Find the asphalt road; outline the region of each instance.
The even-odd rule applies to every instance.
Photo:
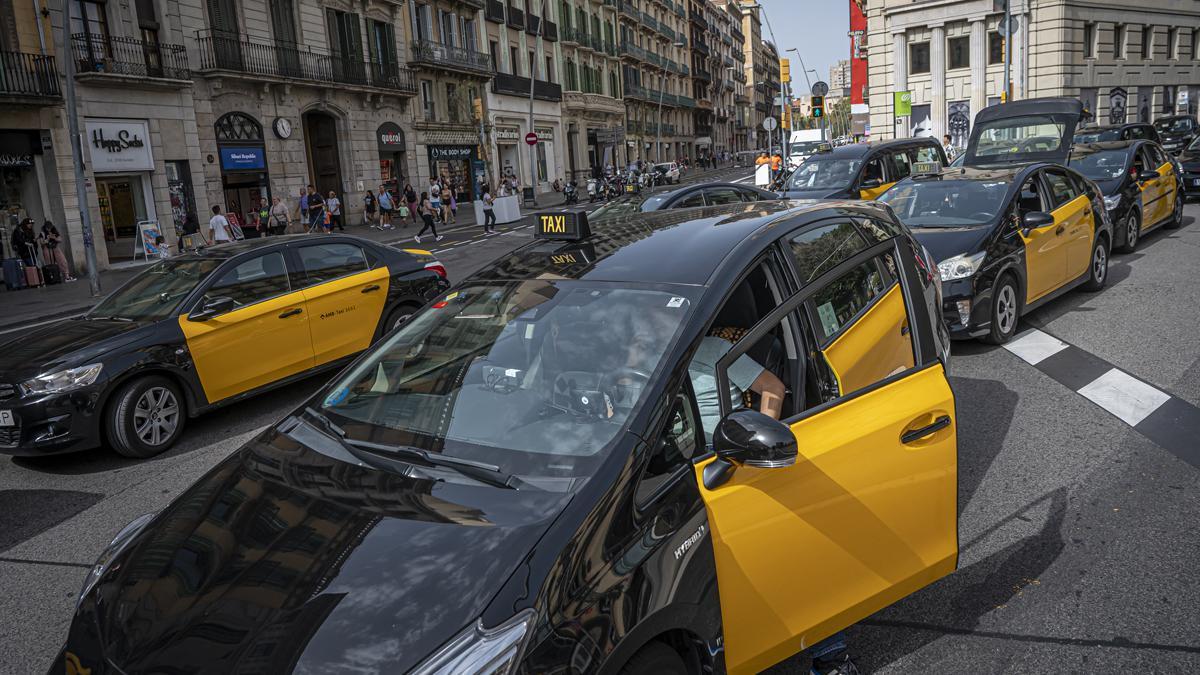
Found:
[[[960,569],[953,575],[875,615],[848,631],[851,647],[863,672],[899,673],[1084,672],[1200,673],[1200,495],[1200,455],[1169,450],[1006,349],[956,342],[951,363],[959,423]],[[0,673],[42,672],[60,646],[85,571],[115,532],[133,517],[160,508],[258,429],[279,419],[320,383],[320,379],[301,383],[193,421],[179,447],[151,461],[131,462],[104,451],[32,461],[0,457]],[[1114,256],[1109,287],[1099,294],[1073,292],[1025,318],[1025,322],[1194,406],[1200,404],[1200,208],[1189,204],[1185,228],[1149,234],[1136,254]],[[530,238],[522,222],[504,234],[486,238],[469,231],[453,233],[435,247],[455,280]],[[805,673],[808,663],[801,655],[773,668],[771,673]]]

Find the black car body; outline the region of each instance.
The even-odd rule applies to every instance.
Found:
[[[945,150],[932,138],[908,138],[884,141],[852,144],[835,147],[825,145],[792,172],[779,195],[791,199],[855,199],[872,200],[897,182],[910,175],[915,164],[935,162],[942,166],[947,164]]]
[[[1170,154],[1175,155],[1187,148],[1200,134],[1200,125],[1194,115],[1172,115],[1158,118],[1154,123],[1154,127],[1159,137],[1159,141],[1164,149]]]
[[[885,209],[864,203],[791,204],[777,201],[613,219],[582,233],[577,214],[544,214],[546,236],[496,261],[428,306],[290,416],[228,457],[159,514],[136,521],[120,534],[88,578],[55,671],[79,665],[95,674],[156,672],[392,672],[437,673],[662,672],[644,665],[648,648],[691,674],[757,671],[953,570],[957,560],[953,400],[943,373],[948,344],[939,333],[937,287],[918,246]],[[717,388],[728,377],[725,363],[753,353],[796,383],[782,412],[795,430],[817,421],[842,428],[880,426],[880,435],[833,450],[813,476],[802,462],[787,470],[786,440],[761,461],[709,453],[693,401],[689,364],[715,324],[746,329],[716,366]],[[796,502],[772,518],[798,528],[819,522],[806,556],[747,533],[769,549],[747,561],[779,567],[752,595],[788,614],[811,610],[796,597],[822,592],[823,575],[803,573],[806,564],[842,565],[847,548],[876,547],[869,570],[851,573],[835,617],[796,619],[795,634],[753,608],[735,606],[748,580],[714,541],[737,526],[710,520],[709,511],[740,519],[755,511],[705,501],[779,492],[761,481],[754,490],[721,490],[721,486],[786,476],[804,477],[784,500],[816,500],[809,509]],[[593,392],[581,358],[603,343],[618,349],[663,349],[657,366],[641,375],[638,393]],[[858,335],[884,303],[903,318],[903,330],[888,322],[855,353],[869,374],[835,356],[843,375],[836,380],[806,356],[810,328],[842,321],[840,336]],[[555,361],[574,374],[552,390],[563,406],[526,419],[505,434],[452,436],[454,424],[510,427],[509,414]],[[861,312],[820,309],[821,319],[810,319],[811,302],[868,267],[873,275],[896,275]],[[407,397],[454,396],[432,406],[427,428],[364,422],[411,376]],[[734,423],[768,418],[724,401],[721,435]],[[903,344],[904,372],[896,372],[877,349]],[[613,311],[624,317],[656,314],[626,335]],[[602,449],[584,452],[581,442],[611,432]],[[482,394],[493,403],[459,413],[457,407]],[[492,671],[469,657],[487,644]],[[795,433],[772,419],[758,434]],[[930,535],[916,541],[898,533],[912,526]],[[563,449],[550,456],[533,452],[543,442]],[[862,452],[874,453],[871,471],[862,470]],[[651,324],[663,326],[657,337],[642,332]]]
[[[613,217],[624,217],[634,214],[670,209],[720,206],[728,204],[745,203],[779,199],[776,194],[753,186],[728,182],[708,182],[676,187],[657,188],[623,196],[609,202],[590,214],[589,220],[594,223]]]
[[[166,449],[176,440],[186,418],[309,375],[314,369],[335,366],[368,346],[398,319],[411,314],[448,286],[444,269],[428,252],[400,250],[353,237],[333,236],[317,239],[297,234],[218,245],[156,263],[105,298],[86,315],[38,326],[0,346],[0,414],[8,424],[0,425],[0,454],[43,455],[90,449],[105,443],[129,456],[147,456]],[[131,418],[136,418],[149,436],[130,435]],[[119,405],[128,391],[138,395],[123,412]],[[43,385],[36,383],[57,372],[60,377]],[[150,393],[134,391],[153,383]],[[166,392],[168,401],[154,404]]]
[[[1029,99],[983,110],[977,117],[963,167],[916,176],[897,185],[880,199],[891,207],[938,262],[943,288],[945,322],[953,338],[983,337],[998,344],[1013,337],[1021,315],[1082,284],[1097,291],[1107,278],[1107,256],[1112,240],[1112,228],[1100,189],[1091,181],[1064,165],[1070,146],[1069,139],[1083,108],[1075,99]]]
[[[1146,122],[1131,122],[1119,124],[1099,126],[1093,125],[1079,128],[1074,134],[1073,142],[1083,144],[1101,142],[1127,140],[1144,140],[1161,141],[1160,136],[1154,125]]]
[[[1188,198],[1200,195],[1200,139],[1194,141],[1175,156],[1175,160],[1181,186]]]
[[[1068,164],[1098,185],[1104,196],[1105,207],[1113,224],[1114,247],[1125,252],[1133,252],[1141,236],[1159,225],[1181,224],[1185,196],[1172,159],[1156,142],[1145,140],[1074,144]]]

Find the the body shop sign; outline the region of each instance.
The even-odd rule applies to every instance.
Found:
[[[110,172],[149,171],[154,169],[147,122],[143,120],[118,120],[87,118],[85,122],[86,142],[89,148],[93,172]]]

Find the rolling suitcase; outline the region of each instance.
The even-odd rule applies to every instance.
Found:
[[[46,285],[52,285],[61,283],[63,279],[61,269],[59,265],[54,263],[47,263],[41,267],[43,280]]]
[[[40,269],[35,265],[31,266],[27,264],[24,268],[26,287],[39,287],[43,285]]]
[[[21,289],[25,287],[25,276],[23,270],[23,265],[20,259],[13,258],[2,260],[3,274],[3,279],[7,289],[11,291]]]

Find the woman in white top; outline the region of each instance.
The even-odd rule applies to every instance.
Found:
[[[212,208],[213,215],[209,222],[209,242],[214,243],[221,243],[232,241],[233,237],[229,223],[225,216],[221,214],[221,207],[215,204]]]

